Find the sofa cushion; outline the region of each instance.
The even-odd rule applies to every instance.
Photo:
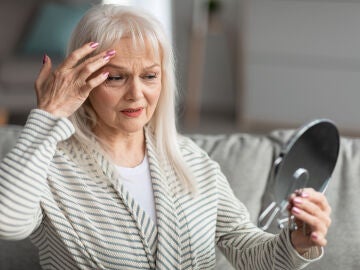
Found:
[[[271,140],[265,136],[238,133],[229,135],[191,135],[190,137],[202,148],[208,153],[211,158],[218,162],[220,166],[235,194],[246,206],[249,210],[252,222],[256,222],[261,207],[260,204],[265,189],[269,174],[276,152],[276,148]]]
[[[38,255],[38,251],[36,247],[27,239],[19,241],[8,241],[0,240],[0,269],[5,270],[20,270],[24,269],[33,270],[40,270],[41,268],[39,262]],[[6,126],[6,128],[0,126],[0,159],[12,148],[22,128],[21,126]]]
[[[0,160],[4,157],[7,152],[13,147],[18,137],[20,132],[23,128],[20,126],[12,125],[14,126],[10,126],[0,127]]]

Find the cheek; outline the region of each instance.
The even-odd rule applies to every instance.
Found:
[[[102,87],[98,87],[93,90],[92,91],[89,96],[90,101],[96,111],[97,110],[102,109],[102,110],[113,107],[113,104],[116,104],[116,96],[110,91]]]
[[[162,88],[161,85],[160,86],[152,90],[151,95],[151,100],[154,106],[156,106],[159,100],[161,93],[162,90],[160,89]]]

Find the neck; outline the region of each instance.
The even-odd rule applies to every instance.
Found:
[[[114,131],[110,132],[106,130],[100,128],[94,130],[97,137],[99,137],[102,142],[105,143],[106,150],[113,162],[117,165],[124,167],[134,167],[138,165],[143,161],[145,154],[145,137],[143,129],[139,131],[132,133],[125,133]]]

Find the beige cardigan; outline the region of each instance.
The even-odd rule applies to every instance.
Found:
[[[153,186],[157,219],[157,226],[139,206],[118,180],[112,165],[104,156],[97,152],[85,149],[71,137],[74,132],[74,128],[68,119],[55,117],[36,108],[31,113],[16,145],[3,160],[0,166],[0,238],[9,239],[20,239],[30,236],[35,245],[39,248],[40,262],[44,269],[212,269],[215,265],[215,245],[219,247],[237,269],[299,269],[322,256],[316,248],[304,258],[298,255],[291,245],[288,231],[284,230],[276,236],[265,233],[250,223],[248,213],[243,204],[235,197],[219,167],[208,155],[190,140],[185,138],[179,138],[179,146],[186,161],[195,174],[199,193],[195,197],[183,189],[170,165],[160,163],[151,133],[146,129],[146,143]]]

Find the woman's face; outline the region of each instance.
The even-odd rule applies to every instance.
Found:
[[[110,49],[116,49],[116,54],[104,68],[100,72],[109,72],[108,78],[103,84],[92,90],[89,97],[90,102],[98,117],[98,123],[94,131],[101,132],[111,131],[111,135],[121,133],[126,135],[138,132],[143,132],[144,125],[148,123],[153,115],[156,108],[161,91],[162,86],[161,61],[160,56],[156,56],[153,51],[151,46],[148,46],[144,49],[134,49],[130,38],[124,38]]]

